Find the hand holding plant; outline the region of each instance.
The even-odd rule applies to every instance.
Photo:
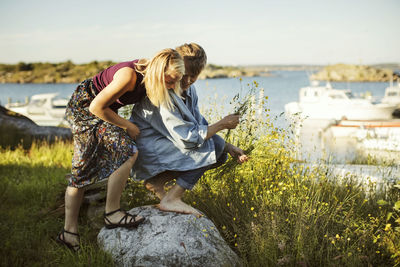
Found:
[[[235,129],[236,127],[239,123],[240,116],[239,115],[232,114],[225,116],[221,121],[221,122],[224,126],[225,129]]]
[[[237,163],[241,164],[245,162],[249,159],[248,157],[243,150],[231,144],[227,143],[226,144],[225,151],[229,153],[232,157],[237,159]]]

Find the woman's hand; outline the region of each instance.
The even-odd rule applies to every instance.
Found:
[[[226,151],[234,158],[236,158],[238,163],[240,163],[240,164],[245,162],[249,159],[247,155],[245,155],[243,150],[231,144],[227,143],[226,143],[225,147],[225,151]]]
[[[226,116],[220,121],[222,123],[225,129],[235,129],[239,122],[239,120],[240,116],[235,114],[231,114]]]
[[[206,140],[210,138],[218,132],[227,129],[235,129],[239,123],[239,120],[240,116],[236,114],[231,114],[224,117],[224,118],[218,121],[218,122],[208,126],[207,134],[205,140],[206,138]]]
[[[126,129],[127,132],[130,137],[134,140],[136,140],[136,137],[140,134],[140,130],[139,129],[135,124],[131,123],[129,123],[128,127]]]

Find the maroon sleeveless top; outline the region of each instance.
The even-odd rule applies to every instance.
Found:
[[[121,107],[129,104],[133,104],[139,102],[146,94],[146,90],[144,84],[142,84],[143,76],[142,74],[137,72],[134,67],[138,60],[123,62],[112,66],[102,71],[93,77],[93,85],[95,86],[97,93],[103,90],[106,86],[112,82],[114,74],[120,69],[124,67],[128,67],[134,69],[136,73],[137,78],[134,91],[129,91],[124,94],[118,99],[113,103],[109,106],[112,110],[117,111]]]

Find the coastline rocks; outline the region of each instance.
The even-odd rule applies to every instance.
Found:
[[[374,68],[370,66],[357,65],[341,64],[336,64],[334,65],[327,66],[322,70],[315,74],[311,75],[311,80],[324,80],[338,82],[346,81],[353,82],[367,82],[380,81],[382,82],[399,79],[399,76],[390,69],[382,69]]]
[[[139,225],[137,229],[129,229],[118,228],[110,230],[103,227],[98,236],[98,243],[103,249],[111,254],[117,266],[241,266],[240,259],[230,248],[221,237],[215,226],[207,217],[197,218],[193,215],[180,214],[172,212],[163,212],[152,206],[136,207],[129,212],[132,214],[138,214],[146,218],[145,222]]]
[[[205,68],[200,74],[198,78],[201,79],[225,78],[244,77],[266,76],[269,76],[269,73],[264,71],[264,72],[259,71],[252,69],[241,67],[225,66],[221,66],[212,64],[208,64]]]
[[[70,129],[66,128],[50,126],[39,126],[28,118],[20,114],[14,112],[7,109],[0,105],[0,147],[8,147],[13,148],[20,144],[22,144],[25,149],[29,148],[34,140],[41,140],[46,141],[51,143],[58,139],[64,140],[68,140],[72,139],[72,134]]]

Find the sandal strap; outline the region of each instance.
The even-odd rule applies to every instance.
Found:
[[[127,212],[121,209],[119,209],[108,213],[104,213],[104,219],[106,223],[110,225],[114,225],[115,224],[111,222],[109,218],[106,218],[109,216],[119,211],[123,212],[124,214],[124,215],[119,221],[117,224],[118,225],[126,224],[127,225],[133,223],[137,221],[136,218],[139,215],[134,215]],[[130,218],[128,222],[128,220],[129,216]]]
[[[80,237],[79,236],[79,234],[77,233],[70,232],[64,229],[63,228],[62,233],[64,238],[64,233],[66,233]]]
[[[104,213],[103,217],[107,224],[113,224],[107,217],[112,215],[120,211],[122,211],[120,207],[119,209],[106,213],[104,211]]]
[[[136,222],[136,217],[139,215],[127,213],[128,216],[131,216],[131,218],[129,222],[129,223]]]
[[[65,233],[67,233],[73,235],[78,236],[78,240],[79,238],[79,234],[77,233],[70,232],[66,230],[63,228],[60,233],[59,232],[57,239],[58,237],[58,242],[60,242],[64,245],[71,249],[75,252],[78,252],[80,250],[80,246],[79,244],[73,245],[69,243],[65,240]],[[60,237],[61,235],[62,239]]]
[[[127,212],[125,212],[125,214],[121,219],[118,224],[121,224],[124,220],[124,224],[131,224],[132,222],[136,222],[136,219],[137,215],[133,215]],[[129,223],[128,220],[129,216],[130,218]]]
[[[117,212],[122,211],[120,207],[119,209],[106,213],[104,213],[104,217],[105,217],[115,214]]]

